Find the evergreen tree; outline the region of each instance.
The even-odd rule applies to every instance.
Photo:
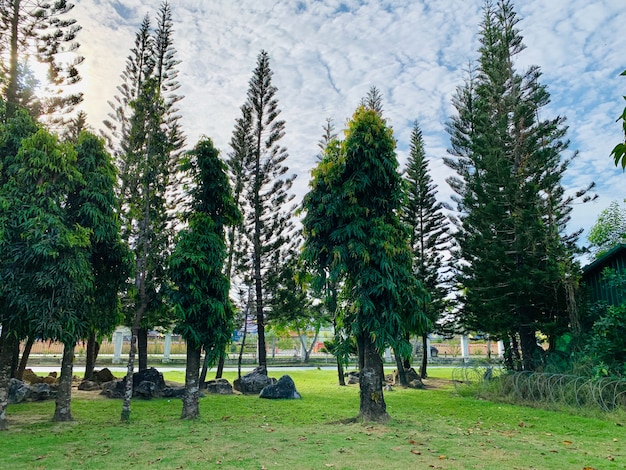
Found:
[[[45,130],[41,129],[29,137],[24,137],[8,172],[9,178],[0,189],[0,220],[2,236],[3,258],[0,266],[1,292],[4,314],[2,318],[3,331],[18,333],[24,330],[41,338],[59,341],[65,344],[54,419],[60,421],[71,420],[70,403],[73,353],[77,339],[86,335],[89,323],[83,304],[93,285],[93,277],[88,258],[90,243],[89,230],[73,221],[68,210],[68,196],[82,179],[76,167],[76,153],[71,145],[61,143]],[[2,422],[5,406],[3,390],[0,394],[0,428],[6,428],[6,422]],[[8,378],[0,377],[0,390],[4,387]],[[6,365],[2,363],[2,372],[7,373]]]
[[[182,169],[190,173],[193,186],[190,192],[191,204],[189,212],[183,217],[188,226],[179,233],[176,246],[170,261],[170,273],[175,286],[172,299],[177,318],[177,330],[187,342],[187,359],[185,389],[182,418],[195,418],[199,417],[198,398],[200,385],[198,381],[201,349],[223,351],[233,332],[233,310],[229,299],[230,279],[224,274],[223,265],[227,254],[225,242],[225,227],[237,224],[241,216],[232,198],[225,167],[210,139],[200,141],[182,164]]]
[[[252,251],[246,255],[252,260],[252,264],[258,337],[258,362],[261,367],[267,367],[266,357],[265,330],[266,322],[264,306],[267,288],[268,270],[273,266],[278,266],[289,248],[293,209],[287,206],[294,196],[288,194],[296,175],[286,176],[288,169],[284,164],[288,155],[286,149],[278,144],[284,134],[285,122],[279,119],[278,101],[276,97],[277,88],[273,85],[268,53],[262,50],[257,59],[257,65],[250,80],[246,104],[243,109],[244,119],[242,123],[247,121],[246,112],[250,113],[250,134],[246,144],[251,146],[249,157],[243,161],[245,177],[248,186],[245,188],[247,204],[243,208],[245,232]]]
[[[310,190],[302,204],[306,214],[303,220],[305,239],[304,258],[318,268],[318,273],[328,272],[331,279],[343,278],[342,294],[347,304],[341,315],[340,324],[357,339],[360,370],[360,417],[366,420],[385,421],[388,417],[382,391],[383,371],[381,355],[385,347],[392,346],[401,351],[400,340],[404,338],[404,327],[407,312],[418,312],[422,289],[411,271],[411,255],[406,232],[398,217],[402,194],[401,182],[392,131],[376,110],[359,107],[348,124],[346,135],[337,155],[323,160],[314,172]]]
[[[78,136],[75,146],[77,154],[77,167],[83,179],[68,199],[68,210],[74,222],[91,230],[90,241],[89,259],[94,280],[93,289],[82,303],[89,320],[89,329],[87,339],[85,378],[91,378],[97,354],[99,337],[110,334],[122,320],[119,294],[123,291],[130,272],[131,257],[127,245],[122,242],[120,234],[121,229],[119,217],[119,200],[115,191],[117,184],[117,172],[111,157],[105,150],[104,142],[89,132],[82,131]]]
[[[452,146],[446,163],[459,174],[448,181],[457,194],[456,200],[461,217],[461,225],[456,235],[460,256],[458,280],[464,291],[461,320],[466,329],[482,331],[505,340],[507,367],[533,370],[541,360],[535,337],[538,330],[553,339],[567,327],[568,318],[566,281],[571,275],[573,245],[578,234],[566,235],[565,230],[571,208],[571,199],[565,198],[561,180],[569,162],[560,155],[566,148],[564,119],[539,120],[540,111],[549,102],[549,94],[539,82],[540,72],[536,66],[521,74],[514,69],[514,59],[523,49],[522,38],[516,26],[518,19],[509,0],[498,0],[496,7],[489,2],[485,6],[480,38],[480,58],[477,70],[471,71],[465,86],[458,90],[453,102],[459,114],[448,124]]]
[[[0,63],[0,70],[5,78],[5,87],[3,91],[7,106],[7,117],[15,116],[19,106],[29,104],[22,92],[24,88],[23,83],[26,64],[20,61],[20,57],[32,55],[40,62],[44,63],[48,66],[49,86],[55,92],[50,94],[51,98],[42,100],[43,109],[30,107],[31,111],[37,112],[42,111],[47,115],[57,114],[51,118],[53,123],[62,121],[62,115],[67,113],[82,100],[82,93],[66,94],[60,92],[65,85],[72,85],[81,79],[77,68],[84,58],[75,54],[79,46],[76,37],[81,28],[75,20],[67,17],[74,5],[66,1],[44,2],[36,0],[16,0],[0,2],[0,49],[9,59]],[[67,61],[68,52],[74,55],[73,60]]]
[[[591,251],[598,257],[610,250],[619,243],[623,243],[626,238],[626,210],[616,201],[612,201],[608,208],[604,209],[600,214],[596,222],[590,230],[588,237],[591,247]]]
[[[446,204],[436,201],[436,188],[429,173],[422,135],[419,125],[415,121],[411,136],[410,153],[404,178],[404,197],[401,214],[401,220],[410,229],[410,237],[409,241],[413,255],[413,269],[416,276],[422,283],[430,297],[423,308],[428,318],[428,330],[408,330],[412,333],[422,335],[423,357],[421,368],[421,378],[427,377],[427,335],[435,330],[437,321],[444,313],[448,291],[443,285],[446,267],[444,256],[445,250],[450,248],[451,237],[448,228],[448,220],[443,211],[451,208]],[[404,367],[410,367],[406,357]]]
[[[136,35],[134,44],[121,77],[123,82],[118,88],[119,93],[111,103],[112,111],[104,125],[108,128],[107,140],[117,156],[121,182],[120,189],[122,204],[121,214],[124,239],[134,252],[136,261],[136,293],[142,292],[140,287],[146,275],[152,285],[147,292],[147,306],[142,311],[137,332],[140,371],[147,368],[147,330],[156,326],[169,326],[171,321],[165,302],[163,284],[165,280],[165,264],[175,228],[176,207],[181,201],[179,192],[183,185],[176,171],[185,139],[179,122],[180,116],[176,107],[182,96],[175,94],[180,86],[176,79],[178,75],[176,53],[173,43],[173,27],[170,4],[166,1],[161,4],[157,16],[156,27],[153,31],[149,17],[145,17]],[[141,180],[147,177],[156,177],[152,184],[155,191],[150,210],[155,211],[151,217],[151,231],[148,254],[150,269],[141,259],[145,257],[140,253],[137,235],[138,220],[144,217],[136,208],[145,206],[148,191],[140,192]],[[130,323],[134,323],[138,309],[136,301],[131,299],[128,317]],[[145,159],[145,147],[146,143],[151,146],[153,158]],[[157,165],[150,169],[149,164]]]

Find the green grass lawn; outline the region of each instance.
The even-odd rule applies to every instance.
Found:
[[[201,400],[201,419],[192,422],[180,420],[181,400],[133,401],[131,423],[119,422],[122,402],[101,397],[75,398],[73,402],[74,423],[51,423],[54,402],[42,402],[8,406],[10,430],[0,434],[0,469],[132,468],[317,469],[429,469],[605,469],[626,467],[626,438],[624,414],[578,416],[573,414],[488,402],[458,395],[453,386],[433,377],[448,378],[451,370],[432,368],[428,390],[396,390],[384,394],[392,420],[385,425],[346,422],[358,413],[359,390],[357,386],[338,387],[334,371],[317,370],[289,372],[302,396],[302,400],[277,401],[263,400],[253,396],[207,396]],[[167,380],[183,381],[183,371],[164,374]],[[225,376],[232,381],[234,372]],[[280,372],[269,372],[279,378]]]

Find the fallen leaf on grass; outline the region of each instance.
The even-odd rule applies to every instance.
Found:
[[[612,456],[610,455],[606,457],[608,459],[606,460],[613,461],[616,459]]]
[[[441,455],[437,458],[439,458],[439,460],[443,460],[447,459],[447,456],[443,455]]]
[[[415,450],[413,449],[412,448],[410,452],[416,455],[420,455],[422,454],[421,451]]]
[[[563,443],[563,444],[568,445],[572,445],[573,443],[573,442],[568,440],[564,440]]]
[[[397,446],[390,449],[393,451],[399,451],[403,449],[403,447],[401,446]]]
[[[329,463],[325,464],[325,466],[331,468],[329,467],[334,467],[334,464],[330,464]]]
[[[301,441],[306,441],[307,439],[308,438],[304,436],[300,436],[299,439]]]
[[[596,468],[587,466],[582,469],[584,470],[597,470]]]
[[[222,416],[221,420],[224,421],[225,421],[231,418],[231,416]]]

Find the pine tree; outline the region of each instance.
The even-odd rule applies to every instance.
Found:
[[[294,196],[288,194],[296,175],[286,176],[288,169],[284,164],[288,155],[286,149],[278,144],[284,134],[285,122],[279,119],[280,112],[276,95],[277,89],[272,83],[273,73],[270,68],[268,53],[262,50],[257,59],[257,64],[250,81],[244,113],[250,112],[250,138],[249,142],[252,146],[249,159],[245,160],[246,199],[249,205],[243,207],[245,230],[252,251],[249,255],[252,261],[258,340],[258,362],[260,367],[267,368],[266,356],[265,331],[266,321],[264,308],[267,285],[268,269],[280,263],[289,247],[293,208],[287,206]]]
[[[123,82],[118,88],[119,93],[111,103],[112,111],[104,125],[108,128],[107,140],[118,159],[123,237],[135,255],[135,288],[129,292],[128,317],[137,338],[140,370],[147,368],[147,334],[149,327],[169,325],[171,319],[165,296],[166,264],[174,235],[176,206],[181,202],[177,193],[182,186],[175,172],[185,138],[180,126],[177,104],[182,98],[178,94],[176,50],[173,46],[173,32],[170,6],[166,0],[158,10],[156,29],[152,30],[149,16],[145,17],[136,35],[134,44],[121,77]]]
[[[471,71],[465,86],[459,89],[453,102],[459,114],[448,124],[452,146],[447,164],[459,174],[448,182],[456,192],[461,225],[456,235],[460,256],[458,281],[464,288],[461,321],[467,329],[488,332],[492,337],[505,339],[507,367],[533,370],[541,361],[535,337],[539,330],[554,339],[567,325],[566,280],[572,265],[572,250],[577,234],[565,235],[565,227],[571,208],[571,199],[565,198],[561,180],[569,161],[560,157],[567,145],[563,118],[539,120],[539,112],[550,100],[545,87],[539,84],[540,70],[535,66],[520,74],[514,69],[514,59],[523,49],[522,38],[516,26],[518,20],[510,1],[499,0],[496,7],[488,2],[485,7],[481,33],[480,59],[476,71]]]
[[[81,28],[75,20],[67,17],[74,5],[66,1],[59,1],[46,3],[36,0],[3,1],[0,5],[0,50],[8,56],[8,62],[2,62],[0,66],[6,85],[3,91],[7,106],[7,117],[14,117],[19,106],[27,103],[21,95],[23,75],[26,64],[20,61],[20,57],[32,55],[40,62],[48,65],[49,87],[55,92],[50,94],[51,98],[42,100],[43,108],[29,109],[51,116],[52,123],[59,123],[63,121],[63,115],[69,113],[82,99],[82,93],[66,94],[60,92],[65,86],[77,83],[81,79],[77,68],[84,59],[75,53],[79,46],[76,37]],[[67,61],[67,53],[74,55],[73,60]]]
[[[436,322],[443,316],[448,290],[443,286],[446,264],[444,257],[445,250],[450,248],[451,238],[448,227],[448,220],[443,211],[451,209],[448,205],[436,200],[436,188],[429,173],[422,135],[419,125],[415,121],[411,136],[410,151],[404,178],[404,197],[401,214],[401,220],[410,230],[410,244],[413,255],[413,269],[416,276],[422,283],[430,297],[424,308],[429,324],[426,330],[407,329],[412,333],[422,335],[423,351],[426,352],[426,338],[436,327]],[[427,377],[427,354],[424,353],[421,368],[421,378]],[[409,368],[408,360],[405,359],[404,367]]]

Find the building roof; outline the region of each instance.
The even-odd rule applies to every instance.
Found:
[[[598,271],[602,271],[605,267],[609,266],[612,260],[620,255],[626,256],[626,244],[618,244],[591,263],[587,265],[582,268],[584,278],[587,277]]]

